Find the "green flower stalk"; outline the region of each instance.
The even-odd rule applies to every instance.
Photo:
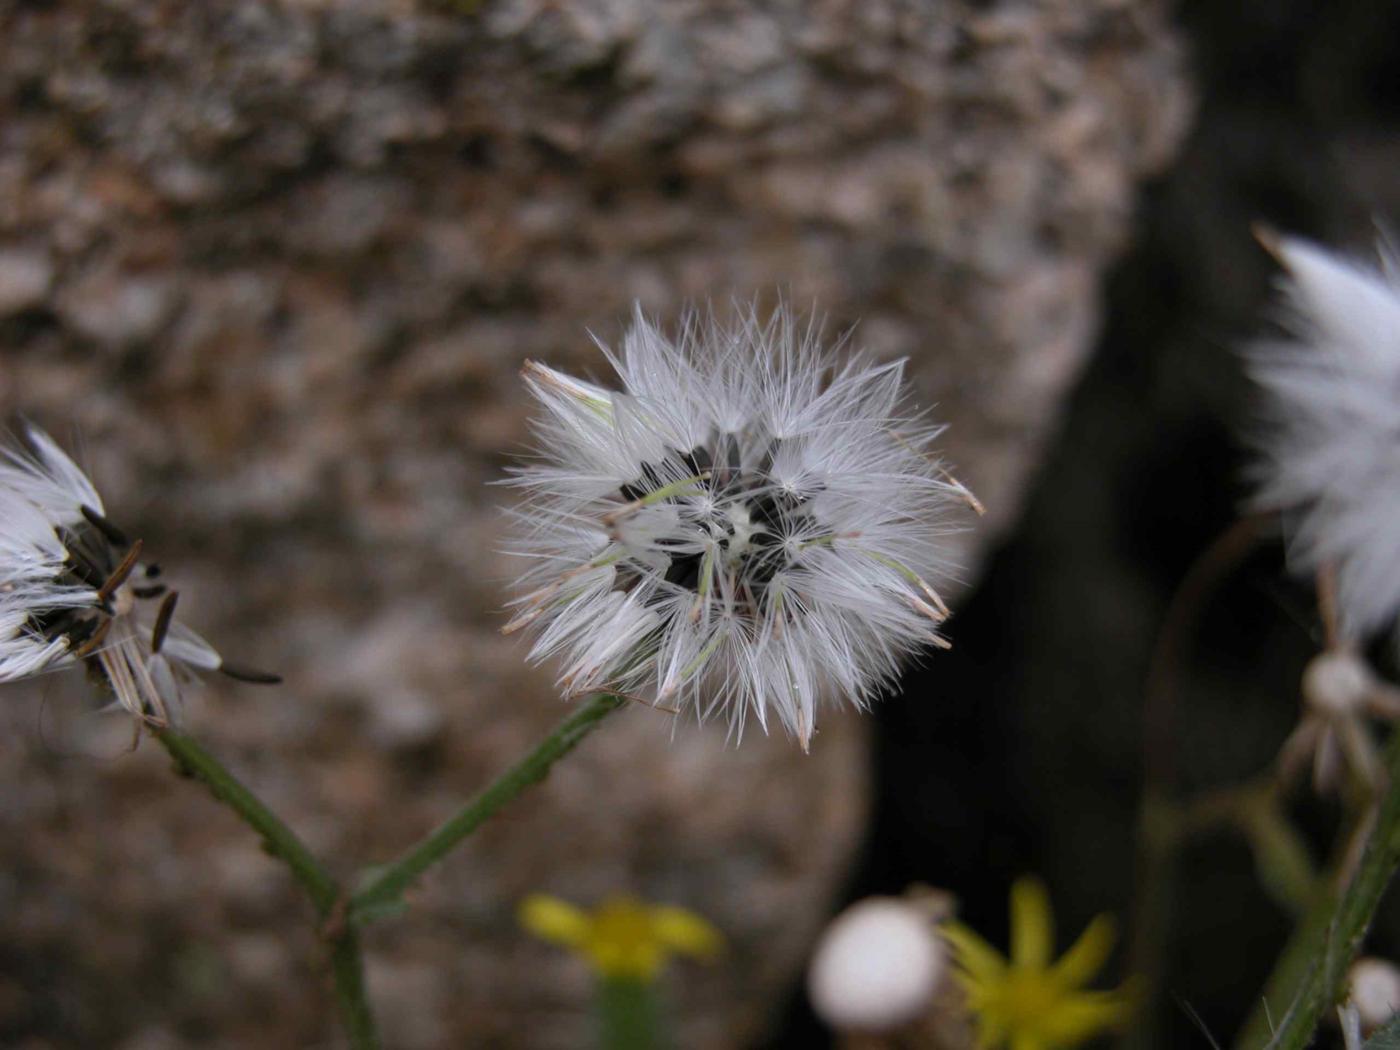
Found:
[[[586,960],[597,980],[596,1004],[599,1018],[599,1044],[602,1050],[656,1050],[665,1045],[657,981],[666,962],[674,954],[709,961],[716,959],[723,949],[723,938],[704,918],[678,907],[653,905],[627,896],[614,896],[589,912],[555,897],[540,894],[529,897],[519,907],[521,926],[540,938],[568,949]]]

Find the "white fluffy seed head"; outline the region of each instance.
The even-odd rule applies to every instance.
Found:
[[[1268,395],[1267,424],[1257,436],[1260,451],[1258,503],[1265,508],[1285,511],[1292,553],[1300,569],[1311,572],[1323,565],[1336,566],[1339,611],[1344,631],[1357,638],[1388,627],[1400,611],[1400,259],[1383,248],[1378,266],[1348,259],[1299,240],[1284,238],[1273,245],[1286,271],[1284,286],[1291,338],[1259,344],[1249,353],[1252,373]]]
[[[1363,1028],[1369,1031],[1385,1024],[1400,1011],[1400,971],[1389,961],[1372,957],[1363,957],[1353,964],[1349,973],[1349,1001],[1356,1009]]]
[[[808,970],[808,992],[814,1011],[833,1028],[846,1031],[875,1032],[897,1028],[919,1017],[927,1008],[948,970],[947,952],[928,915],[901,899],[876,897],[856,903],[831,922],[818,944]]]
[[[116,540],[117,531],[105,520],[103,502],[89,479],[47,434],[28,426],[19,442],[0,447],[0,682],[16,681],[84,661],[100,673],[120,706],[141,718],[165,723],[179,714],[180,684],[194,671],[221,668],[222,659],[202,638],[176,621],[157,625],[164,588],[155,578],[157,570],[134,558],[131,543]]]
[[[894,679],[904,657],[940,641],[936,631],[947,610],[932,587],[948,575],[945,547],[951,509],[969,498],[930,452],[939,428],[907,410],[902,362],[878,364],[863,354],[821,347],[817,332],[781,308],[765,320],[750,308],[728,323],[691,314],[673,340],[637,312],[619,352],[602,347],[621,384],[615,392],[531,362],[524,379],[544,410],[534,423],[538,460],[517,470],[512,482],[526,494],[517,512],[516,552],[530,559],[508,631],[527,626],[535,633],[532,660],[560,659],[562,688],[571,693],[613,690],[699,715],[723,714],[737,734],[751,715],[765,728],[772,715],[806,747],[820,705],[841,698],[862,706]]]

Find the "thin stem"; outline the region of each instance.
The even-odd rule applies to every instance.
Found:
[[[289,827],[214,757],[192,738],[167,728],[152,729],[154,736],[171,755],[180,771],[203,782],[217,800],[225,804],[262,837],[267,851],[285,862],[298,882],[302,885],[320,915],[324,918],[335,905],[340,893],[338,884]]]
[[[663,1044],[658,992],[653,981],[632,977],[604,977],[599,980],[596,995],[596,1005],[598,1013],[600,1050],[660,1050]]]
[[[340,886],[291,829],[225,767],[192,738],[167,728],[156,728],[151,731],[174,760],[180,772],[203,782],[218,801],[222,802],[261,837],[268,853],[284,861],[309,897],[323,923],[321,933],[330,946],[332,975],[342,1019],[354,1050],[376,1050],[380,1045],[364,985],[362,961],[356,933],[343,919],[344,900]]]
[[[442,859],[482,824],[529,787],[543,780],[554,763],[574,749],[606,716],[626,703],[626,698],[605,693],[590,699],[559,724],[539,745],[467,803],[455,814],[394,862],[379,870],[351,899],[351,917],[369,915],[397,904],[405,890],[430,867]]]
[[[1372,832],[1355,875],[1341,892],[1329,893],[1303,918],[1277,964],[1266,989],[1266,1003],[1271,996],[1275,1003],[1290,1002],[1271,1039],[1265,1044],[1257,1018],[1247,1027],[1238,1045],[1245,1048],[1264,1045],[1270,1050],[1301,1050],[1309,1044],[1321,1016],[1343,995],[1348,967],[1360,948],[1376,910],[1400,862],[1400,731],[1392,735],[1387,754],[1388,785]]]
[[[1252,515],[1230,524],[1195,560],[1170,600],[1150,658],[1144,689],[1143,711],[1144,789],[1138,820],[1138,889],[1135,898],[1129,950],[1130,969],[1141,980],[1141,1016],[1154,1017],[1164,984],[1163,958],[1172,919],[1179,850],[1183,837],[1176,818],[1176,709],[1179,675],[1203,609],[1229,576],[1255,548],[1265,519]],[[1155,1036],[1150,1022],[1129,1027],[1121,1045],[1141,1050],[1152,1047]]]
[[[1188,653],[1193,633],[1209,600],[1214,596],[1232,572],[1255,550],[1266,519],[1257,515],[1239,519],[1226,528],[1193,562],[1169,603],[1150,658],[1144,688],[1144,762],[1148,796],[1158,791],[1170,797],[1176,785],[1176,706],[1179,695],[1178,679]]]
[[[378,1050],[380,1044],[365,985],[362,957],[356,931],[348,925],[339,931],[332,944],[331,967],[337,999],[342,1019],[353,1050]]]
[[[580,706],[526,756],[415,847],[375,875],[354,898],[345,897],[339,884],[286,824],[195,740],[165,727],[151,730],[172,757],[181,772],[203,782],[215,796],[261,836],[268,852],[284,861],[309,897],[322,921],[321,933],[331,950],[331,968],[342,1019],[354,1050],[377,1050],[380,1044],[365,987],[363,967],[355,920],[397,903],[406,888],[507,803],[546,776],[554,763],[574,749],[607,715],[628,702],[623,696],[599,695]]]
[[[1266,984],[1257,1004],[1235,1042],[1236,1050],[1267,1046],[1280,1020],[1278,1009],[1288,1001],[1294,990],[1302,987],[1323,948],[1337,900],[1337,893],[1330,887],[1298,921]]]

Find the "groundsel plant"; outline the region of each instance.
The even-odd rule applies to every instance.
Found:
[[[173,619],[178,595],[163,584],[159,566],[142,559],[142,541],[130,539],[106,517],[103,503],[91,481],[45,432],[27,425],[13,442],[0,448],[0,682],[10,682],[73,665],[85,665],[109,690],[116,703],[142,721],[159,726],[170,724],[180,713],[181,686],[199,671],[221,671],[250,681],[276,681],[274,676],[234,669],[201,637]]]
[[[895,677],[903,659],[927,646],[947,646],[937,631],[949,612],[934,586],[949,573],[945,542],[954,505],[978,505],[930,450],[941,429],[908,408],[902,361],[882,364],[843,345],[822,347],[815,324],[802,324],[784,307],[765,318],[746,307],[731,322],[691,313],[672,340],[637,311],[618,353],[599,343],[622,387],[613,391],[530,361],[523,376],[543,410],[534,425],[537,459],[515,471],[511,483],[523,490],[515,551],[530,560],[507,632],[529,627],[535,634],[532,660],[560,659],[565,694],[610,691],[670,709],[726,717],[737,736],[751,716],[766,730],[773,717],[807,748],[819,706],[842,698],[862,707]]]
[[[1311,571],[1330,566],[1336,572],[1337,610],[1344,636],[1357,638],[1389,627],[1400,606],[1400,256],[1382,247],[1378,265],[1339,256],[1303,241],[1264,233],[1261,238],[1285,267],[1286,322],[1292,337],[1256,345],[1249,355],[1253,374],[1268,395],[1268,425],[1260,432],[1260,504],[1287,513],[1292,551],[1301,568]]]

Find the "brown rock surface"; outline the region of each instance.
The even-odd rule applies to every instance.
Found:
[[[1189,111],[1177,46],[1159,5],[1100,0],[945,4],[494,0],[457,16],[394,0],[176,3],[171,0],[17,2],[0,7],[0,410],[21,411],[79,444],[117,519],[147,540],[182,586],[182,613],[226,651],[284,671],[279,691],[213,685],[188,721],[340,869],[390,857],[512,758],[561,713],[546,673],[526,670],[520,644],[501,639],[500,491],[485,488],[526,435],[517,367],[527,357],[598,372],[586,327],[612,338],[632,301],[667,319],[686,301],[789,293],[884,355],[911,355],[920,396],[950,422],[948,454],[993,511],[962,561],[1014,514],[1020,487],[1096,326],[1096,279],[1125,236],[1135,181],[1171,155]],[[583,901],[625,889],[706,913],[732,940],[725,965],[671,986],[688,1046],[734,1046],[759,1031],[785,990],[848,864],[865,816],[863,735],[858,719],[834,716],[806,758],[788,741],[672,727],[663,715],[629,710],[425,883],[412,911],[369,937],[371,977],[391,1046],[579,1046],[587,984],[577,965],[517,932],[512,902],[538,888]],[[281,873],[227,814],[171,776],[156,747],[125,755],[126,725],[81,714],[78,681],[55,679],[4,697],[0,821],[8,847],[0,881],[0,1038],[49,1045],[321,1046],[336,1039],[303,906]]]

